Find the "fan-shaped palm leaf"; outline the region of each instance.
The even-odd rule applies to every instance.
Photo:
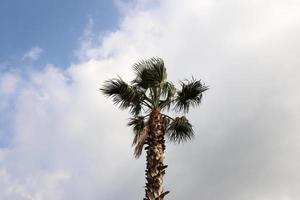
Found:
[[[142,91],[135,87],[129,85],[120,78],[115,78],[117,79],[112,79],[105,82],[104,86],[100,89],[106,96],[111,97],[114,103],[120,105],[118,106],[122,109],[130,108],[130,112],[135,115],[139,114],[142,108],[142,104],[143,98],[142,100],[143,95],[143,91]]]
[[[136,78],[132,82],[145,89],[147,89],[152,87],[156,87],[158,86],[165,81],[167,77],[166,68],[165,68],[163,60],[160,58],[152,58],[147,60],[143,60],[135,64],[134,64],[133,68],[136,74]]]
[[[183,112],[188,112],[189,110],[190,105],[195,106],[199,105],[201,103],[202,95],[204,91],[208,90],[208,87],[201,83],[200,80],[198,80],[192,79],[192,80],[185,82],[181,82],[181,90],[177,92],[177,96],[175,100],[175,108],[180,111],[181,110],[185,111]]]
[[[186,117],[182,116],[183,117],[177,117],[171,122],[170,123],[167,129],[167,135],[170,140],[178,143],[192,139],[194,136],[194,132],[192,126],[189,122]]]
[[[132,91],[133,89],[135,96],[134,94],[134,98],[132,98],[130,110],[131,114],[135,115],[135,116],[139,115],[142,109],[142,105],[144,104],[149,107],[144,100],[145,100],[145,96],[144,91],[140,90],[138,87],[132,86],[131,85]]]

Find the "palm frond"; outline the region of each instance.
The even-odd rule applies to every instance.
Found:
[[[201,80],[195,80],[193,77],[192,80],[184,82],[181,82],[181,90],[177,92],[177,96],[175,100],[175,108],[180,111],[183,110],[184,112],[188,112],[190,106],[198,106],[201,102],[204,90],[205,92],[209,88],[199,81]]]
[[[143,130],[146,125],[145,120],[144,122],[145,117],[143,116],[136,116],[138,117],[133,117],[129,119],[129,121],[127,125],[131,127],[132,127],[133,131],[135,135],[136,136],[137,134],[137,137],[135,137],[133,141],[133,145],[135,145],[137,142],[137,140],[139,136],[138,136]]]
[[[186,117],[182,116],[183,117],[177,117],[170,122],[168,127],[167,130],[167,135],[171,142],[172,141],[180,143],[184,141],[191,140],[194,136],[194,132],[192,126],[189,122]]]
[[[143,147],[145,143],[149,133],[149,129],[148,126],[146,126],[142,129],[144,130],[138,135],[140,136],[136,139],[137,141],[135,145],[134,152],[134,154],[135,158],[139,158],[142,153]]]
[[[116,79],[107,80],[104,85],[103,88],[100,89],[103,93],[104,94],[109,97],[112,97],[113,101],[115,104],[119,104],[120,108],[125,109],[129,107],[135,97],[135,93],[133,89],[125,82],[120,78]]]
[[[162,85],[161,92],[161,97],[164,99],[160,100],[159,107],[161,108],[165,108],[169,109],[171,105],[172,101],[173,98],[176,93],[176,89],[174,85],[170,82],[166,82]]]
[[[173,83],[169,82],[166,82],[162,84],[161,90],[161,94],[162,98],[169,98],[173,97],[176,93],[176,89]]]
[[[158,86],[165,81],[167,77],[166,68],[165,68],[163,60],[160,58],[149,58],[151,59],[143,60],[133,65],[133,68],[135,72],[136,76],[136,77],[133,81],[133,83],[145,89],[147,89],[151,87],[156,87]]]
[[[134,145],[134,154],[136,158],[139,158],[140,154],[141,155],[146,139],[148,135],[149,130],[148,126],[145,122],[144,119],[146,118],[143,116],[140,116],[131,118],[128,124],[128,126],[132,126],[133,130],[135,135],[132,144],[133,147]]]
[[[135,115],[133,116],[138,116],[140,113],[142,109],[142,105],[144,102],[145,98],[144,98],[145,96],[144,91],[141,90],[137,87],[133,86],[131,87],[134,92],[135,95],[133,99],[132,100],[130,110],[131,114]]]
[[[142,91],[135,87],[129,85],[120,78],[114,78],[116,79],[107,80],[102,88],[100,88],[103,94],[109,97],[112,97],[113,102],[118,105],[121,109],[125,109],[130,108],[130,112],[135,115],[138,115],[141,111],[143,98],[142,100],[143,95],[143,91]]]

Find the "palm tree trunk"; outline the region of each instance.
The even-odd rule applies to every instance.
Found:
[[[147,155],[146,160],[146,177],[145,196],[144,200],[163,200],[165,195],[169,193],[169,191],[164,192],[163,185],[163,177],[165,173],[165,169],[167,166],[163,164],[164,158],[165,142],[164,138],[165,130],[165,120],[159,109],[155,109],[151,112],[149,121],[150,133],[146,141],[147,146],[145,147]]]

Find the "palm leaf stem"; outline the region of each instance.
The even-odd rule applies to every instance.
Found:
[[[142,101],[141,103],[148,107],[150,110],[152,108],[150,104],[149,105],[146,101]]]
[[[151,109],[152,108],[151,104],[153,104],[151,100],[151,98],[150,100],[146,94],[144,94],[144,96],[142,97],[144,97],[146,101],[144,101],[149,108]]]
[[[161,114],[164,116],[172,120],[173,120],[175,119],[166,114]]]

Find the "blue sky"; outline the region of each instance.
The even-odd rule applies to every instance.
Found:
[[[102,32],[115,30],[118,24],[119,12],[113,1],[107,0],[90,0],[86,1],[80,0],[66,0],[62,1],[58,0],[28,0],[24,1],[12,0],[0,0],[0,25],[1,29],[0,36],[0,72],[11,71],[22,71],[26,74],[27,69],[35,69],[37,70],[45,68],[49,64],[54,65],[59,68],[66,69],[72,63],[78,62],[75,51],[80,48],[82,38],[87,27],[93,20],[92,33],[101,35]],[[14,128],[12,124],[13,118],[12,114],[15,108],[14,102],[16,95],[7,99],[10,103],[0,120],[1,134],[0,146],[5,147],[9,146],[14,132]]]
[[[21,62],[23,55],[33,47],[39,47],[44,50],[39,60],[39,64],[51,63],[61,67],[67,67],[74,58],[74,51],[79,45],[79,38],[83,33],[83,31],[91,18],[94,22],[94,31],[97,32],[116,29],[118,22],[118,10],[113,1],[109,0],[50,0],[28,0],[24,1],[14,0],[0,0],[0,25],[1,29],[0,36],[0,63],[7,63],[2,65],[13,67],[17,65],[20,67],[25,64]]]

